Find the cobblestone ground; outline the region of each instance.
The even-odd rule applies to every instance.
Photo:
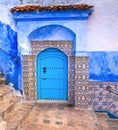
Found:
[[[52,104],[36,103],[29,117],[27,122],[25,124],[21,130],[100,130],[100,129],[96,115],[92,109],[90,110],[78,110],[71,106],[69,106],[62,104]]]

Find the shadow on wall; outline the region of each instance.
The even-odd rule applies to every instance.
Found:
[[[18,90],[18,79],[19,67],[20,63],[17,54],[18,53],[17,48],[17,33],[14,31],[7,25],[0,22],[0,48],[3,48],[1,49],[0,50],[0,71],[3,71],[3,74],[6,79],[7,84],[10,83],[12,83],[14,88],[17,90]]]

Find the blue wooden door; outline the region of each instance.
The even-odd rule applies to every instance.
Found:
[[[49,48],[40,53],[37,57],[37,96],[39,100],[67,100],[68,96],[68,59],[66,55],[64,53],[57,49],[51,48]]]

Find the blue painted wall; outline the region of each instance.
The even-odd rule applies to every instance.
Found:
[[[109,52],[103,51],[103,52],[101,51],[99,52],[87,52],[88,56],[90,57],[90,61],[89,65],[90,69],[89,79],[92,81],[103,81],[108,82],[106,81],[111,82],[118,82],[118,52],[114,51],[113,53],[113,51]]]
[[[40,40],[38,41],[46,40],[50,40],[52,41],[57,40],[55,41],[60,40],[67,40],[67,41],[69,40],[73,42],[74,52],[75,54],[76,46],[76,37],[75,33],[71,30],[63,26],[59,25],[46,25],[48,26],[44,26],[39,28],[35,30],[30,33],[28,39],[31,41],[35,41]]]
[[[0,49],[0,71],[2,71],[4,75],[5,78],[6,76],[6,82],[9,83],[13,83],[14,86],[13,86],[17,91],[18,89],[18,79],[19,67],[19,63],[20,63],[17,55],[18,51],[17,50],[17,33],[10,28],[11,27],[7,25],[0,22],[0,46],[2,49]],[[2,50],[3,48],[5,50]],[[10,54],[7,54],[8,53]]]
[[[96,51],[94,52],[86,52],[87,54],[90,58],[90,64],[89,62],[90,72],[89,77],[90,81],[100,81],[118,82],[118,52],[114,51],[116,52],[110,51],[112,52],[100,51]],[[8,83],[12,82],[14,84],[14,88],[18,90],[18,77],[19,73],[20,59],[18,60],[15,59],[4,52],[5,51],[0,50],[0,70],[3,70],[4,75],[6,78]],[[0,39],[0,47],[4,48],[4,49],[12,55],[17,57],[17,52],[18,54],[17,47],[17,33],[11,29],[8,25],[1,23],[0,24],[0,34],[1,32]],[[42,40],[42,35],[37,36],[37,34],[36,33],[36,38],[40,39],[40,36]],[[35,37],[29,37],[31,41],[33,38],[33,41]],[[48,36],[50,35],[45,35]],[[50,32],[50,29],[49,30]],[[4,60],[5,59],[7,60]]]

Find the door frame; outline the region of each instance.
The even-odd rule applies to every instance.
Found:
[[[68,56],[68,104],[74,104],[75,98],[75,60],[74,51],[73,42],[71,41],[64,41],[58,40],[60,41],[32,41],[31,44],[31,54],[29,55],[22,55],[22,70],[23,82],[23,86],[24,90],[25,98],[29,100],[37,100],[37,96],[36,79],[36,58],[39,53],[44,50],[51,47],[53,48],[57,48],[58,49],[64,53]]]
[[[40,81],[38,78],[41,77],[39,75],[39,71],[41,71],[37,69],[39,69],[39,60],[44,57],[48,57],[47,55],[45,56],[45,54],[42,58],[41,55],[43,55],[44,52],[44,54],[47,53],[48,54],[49,53],[49,57],[52,56],[53,55],[55,58],[56,56],[62,58],[60,59],[65,59],[67,64],[67,66],[66,71],[67,69],[67,73],[66,76],[67,74],[66,80],[67,78],[65,91],[64,90],[62,91],[66,93],[66,98],[61,100],[62,99],[58,100],[59,99],[55,100],[57,99],[52,100],[54,99],[49,99],[49,101],[53,100],[54,101],[67,101],[68,99],[68,56],[63,52],[57,48],[54,48],[50,47],[42,51],[37,55],[36,60],[36,77],[37,75],[36,83],[37,95],[37,99],[40,101],[41,99],[41,101],[45,101],[45,99],[38,98],[39,96],[40,98],[39,94],[41,94],[40,91],[41,93],[40,86],[39,80]],[[56,51],[54,53],[50,54],[50,52],[48,52],[48,49],[50,51],[50,49],[54,49]],[[65,74],[66,72],[64,73],[62,74]],[[48,100],[47,98],[46,102]]]

